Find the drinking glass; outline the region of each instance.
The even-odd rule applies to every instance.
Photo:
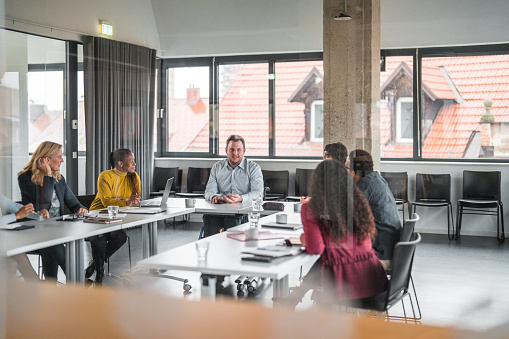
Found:
[[[196,249],[197,253],[198,260],[206,260],[207,258],[208,251],[209,247],[209,242],[207,241],[202,241],[204,240],[195,242]]]
[[[118,216],[119,206],[108,206],[108,212],[109,218],[113,219],[117,217]]]

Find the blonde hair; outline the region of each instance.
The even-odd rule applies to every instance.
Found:
[[[62,147],[62,145],[49,141],[45,141],[38,146],[27,165],[18,174],[18,176],[28,171],[32,171],[32,175],[31,179],[34,184],[41,186],[43,185],[44,177],[45,175],[38,166],[39,159],[56,156],[58,152]],[[53,175],[55,176],[57,180],[61,180],[61,176],[59,171],[52,171]]]

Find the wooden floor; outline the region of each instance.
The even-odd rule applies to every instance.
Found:
[[[413,271],[413,276],[422,314],[422,324],[442,326],[452,326],[463,329],[483,331],[502,326],[509,318],[509,240],[500,246],[495,238],[462,236],[459,241],[449,241],[446,235],[422,234],[422,242],[417,246]],[[165,272],[189,279],[192,288],[191,293],[184,293],[181,282],[150,277],[133,277],[133,284],[126,287],[154,290],[166,295],[193,300],[199,300],[201,296],[199,273],[179,272]],[[196,240],[201,226],[200,221],[178,223],[175,228],[171,225],[167,226],[161,221],[158,226],[159,252]],[[237,291],[233,279],[227,280],[218,291],[218,298],[234,298],[238,299],[253,298],[266,305],[271,306],[272,287],[269,280],[262,281],[258,290],[253,294]],[[129,269],[127,251],[127,246],[123,246],[111,259],[111,269],[113,273],[121,273]],[[133,265],[141,258],[141,227],[127,231],[131,238]],[[104,285],[123,287],[122,281],[107,277]],[[290,279],[290,286],[298,286],[300,272],[292,272]],[[314,307],[308,295],[296,310]],[[400,314],[402,310],[399,306],[394,308],[394,315]],[[87,242],[86,258],[90,258],[90,247]]]

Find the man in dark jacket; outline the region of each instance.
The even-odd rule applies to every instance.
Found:
[[[357,186],[364,194],[371,208],[374,217],[377,230],[377,235],[374,242],[373,247],[376,251],[385,269],[390,268],[390,261],[392,258],[395,244],[400,240],[400,234],[402,226],[397,209],[395,199],[385,180],[378,172],[373,170],[373,161],[371,156],[367,151],[358,149],[351,152],[349,156],[350,162],[349,166],[355,178]]]

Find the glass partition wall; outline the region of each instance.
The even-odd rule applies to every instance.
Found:
[[[0,117],[2,121],[0,128],[1,143],[0,150],[1,163],[0,168],[0,176],[5,179],[0,182],[0,192],[13,200],[19,200],[20,196],[17,180],[17,174],[27,163],[31,154],[42,141],[51,141],[64,145],[65,153],[66,131],[64,123],[66,118],[66,73],[66,64],[67,42],[17,32],[2,30],[5,45],[4,54],[5,61],[0,74]],[[85,151],[83,76],[82,67],[78,73],[78,83],[73,85],[78,87],[78,142],[80,151]],[[69,176],[66,181],[77,184],[79,176]],[[64,176],[66,172],[65,163],[61,168]],[[82,46],[78,46],[78,54],[82,55]]]

